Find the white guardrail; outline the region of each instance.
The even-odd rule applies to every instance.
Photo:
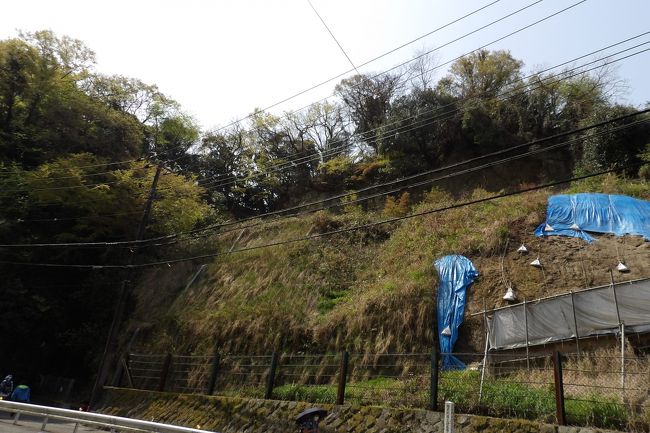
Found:
[[[14,424],[17,423],[21,414],[43,417],[43,423],[40,430],[44,432],[49,419],[54,419],[66,421],[74,424],[74,429],[71,433],[76,433],[80,425],[97,427],[109,429],[111,432],[116,431],[125,430],[145,432],[166,433],[218,433],[208,431],[153,422],[108,415],[43,406],[0,400],[0,411],[14,413]]]

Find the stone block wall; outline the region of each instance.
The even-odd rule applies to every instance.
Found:
[[[321,425],[321,433],[443,433],[442,413],[416,409],[402,409],[372,406],[334,405],[227,397],[164,393],[107,387],[102,412],[104,413],[166,423],[224,433],[284,433],[297,432],[295,417],[303,410],[317,406],[326,409],[329,414]],[[456,415],[456,431],[462,433],[594,433],[605,430],[571,427],[561,427],[522,420],[501,419],[467,415]]]

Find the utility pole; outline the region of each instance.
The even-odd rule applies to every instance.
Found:
[[[129,268],[127,271],[126,278],[122,281],[118,299],[109,331],[105,347],[96,379],[93,386],[89,403],[90,409],[95,404],[107,377],[115,357],[118,344],[118,332],[124,318],[124,313],[131,291],[131,278],[134,272]],[[145,230],[148,223],[153,203],[156,194],[156,190],[162,169],[162,163],[158,163],[156,170],[145,206],[142,218],[139,224],[135,240],[139,241],[143,239]],[[135,251],[129,255],[128,266],[132,265],[135,257]]]

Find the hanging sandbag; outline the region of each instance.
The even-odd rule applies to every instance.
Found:
[[[506,292],[504,296],[503,297],[504,300],[512,302],[517,300],[517,298],[512,287],[508,287]]]

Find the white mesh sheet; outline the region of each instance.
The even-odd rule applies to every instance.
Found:
[[[544,300],[526,303],[525,312],[523,303],[488,313],[489,345],[491,349],[506,349],[526,346],[526,322],[527,326],[529,345],[536,345],[575,338],[577,325],[579,337],[618,333],[619,325],[612,287],[607,286],[574,293],[572,300],[571,293]],[[621,322],[625,324],[627,330],[634,332],[650,331],[650,279],[616,285],[616,295]],[[572,302],[575,302],[575,320],[573,312]]]

